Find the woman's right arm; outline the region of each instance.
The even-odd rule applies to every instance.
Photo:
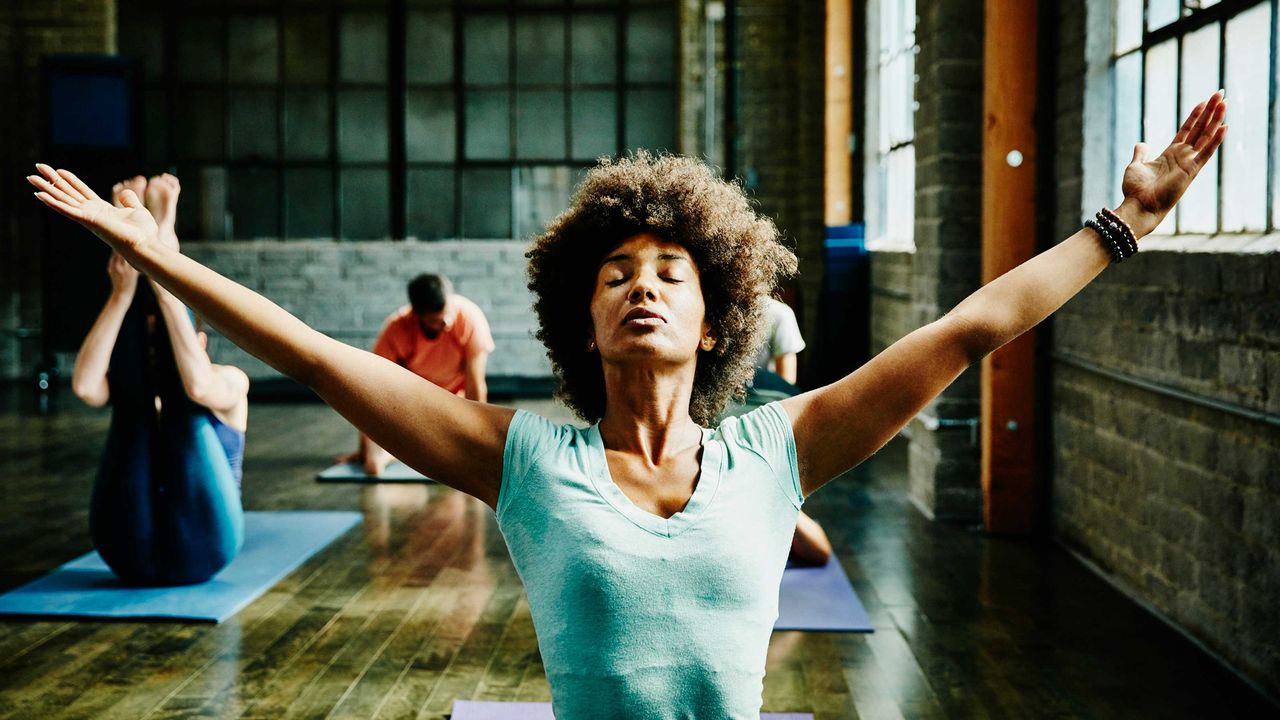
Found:
[[[71,385],[74,394],[90,407],[101,407],[109,401],[110,394],[107,376],[111,357],[121,326],[134,297],[138,274],[119,254],[113,253],[108,263],[108,270],[112,283],[112,291],[81,346],[76,358]]]
[[[283,373],[313,388],[325,401],[378,444],[405,463],[437,481],[472,495],[493,507],[497,502],[506,432],[515,411],[460,399],[405,369],[374,354],[345,345],[314,330],[272,302],[157,241],[155,221],[132,192],[126,192],[124,207],[117,208],[102,200],[70,172],[38,166],[43,177],[31,176],[31,181],[40,191],[37,197],[58,212],[84,225],[138,268],[190,306],[230,340]]]

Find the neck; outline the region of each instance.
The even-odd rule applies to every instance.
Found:
[[[629,363],[617,364],[606,362],[603,367],[607,401],[604,416],[599,424],[601,436],[607,449],[640,454],[656,465],[665,457],[700,443],[702,430],[690,419],[689,408],[696,363],[669,368],[656,367],[650,363]]]

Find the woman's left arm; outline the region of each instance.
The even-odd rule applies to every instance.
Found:
[[[242,371],[222,372],[212,364],[207,352],[200,342],[185,305],[175,296],[157,283],[151,283],[168,332],[175,362],[185,392],[192,401],[211,410],[222,412],[231,412],[243,402],[248,392],[248,378]]]
[[[977,290],[942,318],[905,336],[854,372],[836,383],[780,402],[792,421],[798,455],[802,488],[806,496],[874,453],[973,363],[1035,326],[1077,293],[1109,265],[1111,258],[1094,230],[1083,230]],[[1221,92],[1194,108],[1168,148],[1157,159],[1146,160],[1146,145],[1138,144],[1121,186],[1126,197],[1116,211],[1139,238],[1155,229],[1220,145],[1226,128],[1222,123],[1226,104]]]

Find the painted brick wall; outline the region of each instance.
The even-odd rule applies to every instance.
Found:
[[[1280,549],[1280,345],[1280,239],[1253,241],[1253,253],[1155,250],[1152,242],[1136,258],[1109,270],[1054,316],[1052,521],[1057,539],[1093,563],[1100,571],[1276,697],[1280,692]],[[1084,15],[1106,12],[1095,2],[1058,4],[1058,81],[1054,130],[1057,234],[1061,238],[1074,232],[1082,215],[1102,199],[1084,178],[1097,176],[1089,148],[1106,123],[1094,103],[1108,94],[1092,48],[1107,48],[1106,24]],[[1151,390],[1144,382],[1173,390],[1179,397]],[[1192,398],[1237,408],[1237,413],[1218,409]],[[1270,422],[1245,416],[1269,414]]]
[[[488,317],[497,347],[487,366],[488,375],[510,377],[549,377],[551,372],[542,344],[531,336],[536,327],[525,277],[524,241],[375,242],[363,243],[324,241],[185,243],[184,253],[270,298],[318,330],[357,347],[370,348],[384,318],[407,301],[405,287],[409,279],[422,272],[439,272],[452,279],[456,291],[477,303]],[[254,379],[277,378],[279,374],[221,338],[212,337],[209,351],[216,361],[241,365]]]
[[[911,298],[913,253],[878,251],[872,253],[870,269],[871,285],[870,293],[871,297],[871,352],[875,355],[900,338],[916,328],[912,310]]]

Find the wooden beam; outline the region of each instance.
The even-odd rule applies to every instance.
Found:
[[[853,127],[852,104],[853,79],[852,64],[852,0],[826,0],[825,118],[824,187],[824,221],[827,226],[844,225],[851,223],[852,189],[852,155],[850,149],[850,139]]]
[[[1037,2],[1029,0],[987,0],[985,7],[984,60],[984,118],[982,204],[982,282],[988,282],[1035,255],[1036,187]],[[982,363],[981,400],[982,483],[984,494],[984,524],[989,533],[1027,533],[1033,528],[1035,449],[1034,406],[1034,335],[1031,331],[987,357]]]

